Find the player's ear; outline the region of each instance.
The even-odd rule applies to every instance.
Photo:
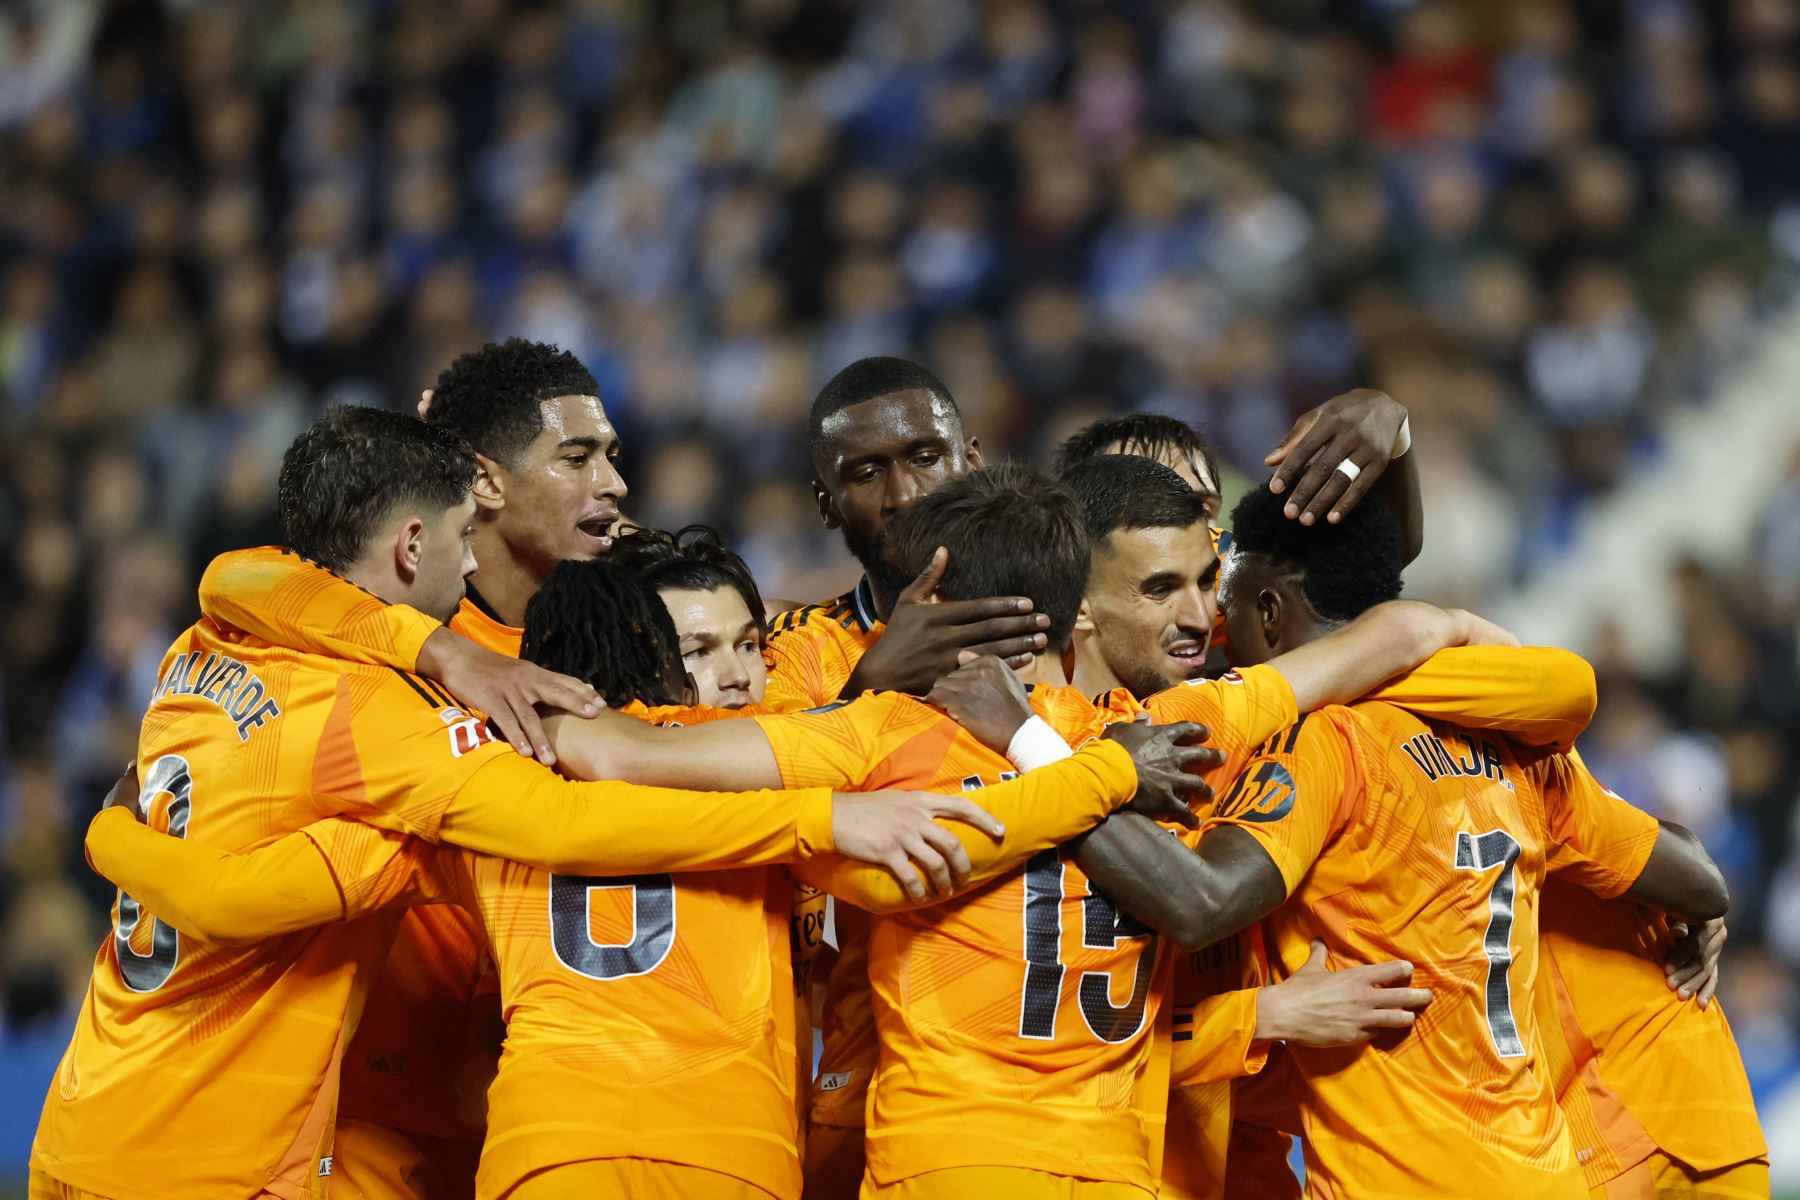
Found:
[[[417,577],[420,563],[424,556],[425,522],[416,516],[412,516],[399,525],[395,532],[393,546],[396,572],[400,579],[409,584]]]
[[[1280,646],[1284,620],[1284,599],[1278,588],[1266,587],[1259,591],[1256,603],[1257,616],[1265,642],[1271,647]]]
[[[1092,612],[1087,597],[1084,595],[1079,604],[1073,628],[1078,631],[1095,632],[1095,624]]]
[[[983,458],[978,438],[971,436],[966,439],[965,448],[965,455],[968,466],[971,470],[980,470],[984,465]]]
[[[835,530],[842,526],[842,518],[829,491],[819,481],[813,480],[812,487],[819,514],[826,529]]]
[[[478,470],[471,488],[478,510],[497,511],[505,506],[504,471],[497,462],[478,452],[475,456]]]

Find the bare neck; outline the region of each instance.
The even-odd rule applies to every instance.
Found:
[[[1049,687],[1063,687],[1072,682],[1064,668],[1061,652],[1046,650],[1035,655],[1031,662],[1017,671],[1019,678],[1028,686],[1040,684]]]
[[[469,584],[502,623],[513,627],[523,627],[526,607],[544,581],[536,569],[518,557],[492,524],[479,524],[474,535],[474,547],[478,568],[469,577]]]
[[[1084,695],[1096,696],[1124,685],[1106,662],[1101,652],[1098,638],[1094,633],[1078,630],[1073,633],[1074,658],[1073,683]]]

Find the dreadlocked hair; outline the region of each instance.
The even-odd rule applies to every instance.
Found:
[[[601,561],[561,561],[527,606],[520,656],[548,669],[575,677],[592,685],[610,707],[619,708],[636,699],[650,706],[684,704],[686,681],[673,622],[659,596],[632,572]]]

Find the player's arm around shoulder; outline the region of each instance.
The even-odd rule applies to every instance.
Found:
[[[1598,699],[1594,668],[1578,655],[1555,647],[1482,644],[1450,647],[1437,652],[1418,667],[1380,686],[1364,698],[1389,703],[1423,716],[1469,727],[1499,729],[1520,744],[1567,750],[1592,719]]]

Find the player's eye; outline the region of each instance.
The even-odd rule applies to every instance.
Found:
[[[706,648],[698,647],[685,652],[681,656],[684,662],[696,663],[703,659],[707,654]]]
[[[914,457],[913,461],[916,466],[927,468],[937,465],[943,457],[942,453],[934,452],[928,452]]]
[[[586,453],[579,453],[565,456],[565,461],[574,467],[578,469],[586,465],[589,457]]]
[[[737,648],[739,653],[747,655],[761,653],[761,647],[760,643],[754,640],[747,640],[740,643]]]

